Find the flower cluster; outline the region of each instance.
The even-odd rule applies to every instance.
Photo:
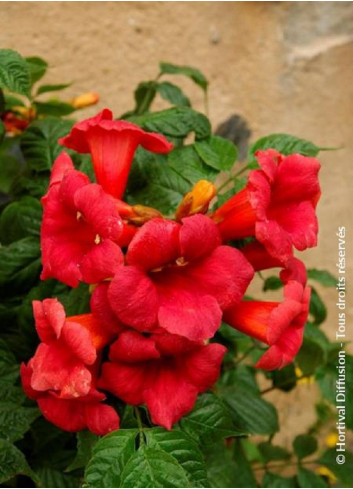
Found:
[[[64,308],[56,298],[33,303],[36,326],[41,342],[31,360],[21,368],[23,386],[28,396],[36,400],[44,416],[62,429],[76,431],[86,428],[97,434],[104,434],[119,428],[119,417],[114,408],[104,402],[108,393],[129,404],[147,406],[152,422],[168,429],[193,408],[197,395],[211,387],[217,381],[226,347],[211,340],[223,322],[270,346],[256,365],[260,368],[270,370],[284,367],[292,361],[301,346],[310,297],[305,267],[293,254],[293,248],[303,250],[316,245],[317,225],[315,209],[320,193],[317,160],[296,154],[285,157],[272,149],[256,153],[260,169],[251,171],[246,187],[212,213],[208,211],[210,202],[215,195],[215,186],[207,181],[199,181],[182,201],[173,219],[164,217],[156,210],[140,205],[132,206],[122,201],[135,151],[139,145],[151,152],[168,153],[173,147],[162,135],[146,132],[129,122],[114,120],[110,111],[106,109],[96,116],[74,125],[69,135],[59,141],[62,145],[77,152],[91,154],[97,183],[91,183],[86,175],[76,170],[69,155],[63,151],[53,165],[48,191],[42,199],[44,212],[41,231],[42,279],[54,278],[72,287],[82,282],[91,284],[91,313],[66,318]],[[256,271],[279,266],[284,296],[282,303],[244,300],[244,295]],[[230,241],[247,238],[246,245],[238,250]]]

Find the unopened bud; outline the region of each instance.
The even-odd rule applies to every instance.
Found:
[[[96,93],[92,92],[88,92],[81,95],[75,98],[71,101],[71,105],[76,109],[79,109],[87,107],[96,104],[99,100],[99,95]]]
[[[204,213],[208,212],[209,204],[216,194],[216,186],[212,183],[206,180],[201,180],[196,183],[191,191],[185,195],[183,199],[179,205],[176,214],[176,218],[180,220],[185,217],[198,213]]]
[[[129,222],[134,224],[138,226],[142,225],[148,221],[154,218],[162,218],[163,216],[159,211],[153,208],[137,204],[137,205],[132,206],[135,215],[134,215],[128,218]]]

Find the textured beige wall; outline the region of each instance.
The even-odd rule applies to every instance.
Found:
[[[132,91],[139,81],[155,77],[160,59],[199,67],[210,80],[210,115],[214,127],[235,112],[246,118],[253,132],[253,139],[274,132],[287,132],[309,139],[322,146],[343,146],[340,151],[323,153],[321,178],[323,194],[318,212],[321,225],[319,247],[306,253],[304,257],[309,266],[324,267],[334,272],[337,259],[337,242],[335,234],[338,225],[350,226],[348,253],[352,256],[352,200],[353,163],[352,159],[353,85],[353,3],[346,2],[0,2],[0,46],[19,50],[24,55],[39,55],[50,61],[51,69],[47,82],[75,81],[74,86],[67,91],[68,96],[91,90],[98,91],[102,97],[99,107],[109,106],[119,115],[133,105]],[[322,289],[323,294],[331,306],[325,329],[333,339],[336,327],[335,290]],[[203,110],[202,94],[191,82],[183,81],[183,85],[199,109]],[[95,108],[87,110],[85,115],[95,113]]]

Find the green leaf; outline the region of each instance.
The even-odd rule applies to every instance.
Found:
[[[201,438],[206,442],[212,437],[220,437],[224,438],[241,434],[234,426],[230,416],[229,410],[219,397],[212,393],[207,393],[200,395],[192,411],[181,419],[180,423],[181,429],[197,440]]]
[[[273,386],[283,391],[287,392],[293,389],[296,385],[296,376],[295,367],[293,363],[292,363],[280,370],[273,371],[271,374],[272,378]]]
[[[322,285],[326,287],[336,287],[337,283],[337,278],[335,277],[329,272],[325,270],[311,269],[307,269],[307,272],[308,278],[314,280],[318,282]]]
[[[33,237],[28,237],[12,243],[8,246],[0,246],[0,261],[2,265],[0,271],[0,290],[2,294],[10,293],[14,293],[25,290],[32,286],[37,279],[41,268],[39,240]]]
[[[0,151],[0,191],[6,194],[10,193],[13,187],[16,178],[20,173],[22,169],[19,160],[15,157],[9,154]]]
[[[18,378],[19,374],[19,367],[14,356],[3,339],[0,338],[0,377],[2,382],[9,382],[10,386],[12,385],[14,381]]]
[[[39,237],[42,214],[42,207],[39,201],[31,197],[23,197],[20,201],[14,202],[8,205],[0,216],[0,241],[4,244],[8,244],[14,241],[27,237],[28,235]]]
[[[324,488],[328,487],[324,479],[311,470],[304,469],[303,467],[299,467],[298,476],[297,476],[300,488]]]
[[[48,100],[50,101],[42,102],[36,101],[34,105],[37,111],[38,115],[52,116],[59,117],[68,115],[72,113],[77,109],[70,104],[56,100]]]
[[[327,316],[327,310],[325,305],[321,298],[314,287],[311,287],[311,294],[310,307],[309,311],[313,318],[314,325],[315,324],[320,324],[324,322]]]
[[[273,276],[266,278],[263,284],[263,291],[272,290],[277,290],[283,287],[283,284],[281,280],[278,276]]]
[[[303,344],[296,358],[297,363],[304,375],[308,375],[313,374],[317,367],[323,364],[325,360],[325,352],[319,343],[308,338],[304,338]]]
[[[195,149],[204,162],[211,167],[220,171],[230,171],[237,159],[238,154],[236,146],[230,141],[218,136],[211,136],[209,139],[195,142]]]
[[[168,164],[176,173],[189,182],[192,187],[197,182],[204,179],[209,181],[213,181],[218,177],[219,172],[208,166],[201,160],[195,149],[195,145],[190,145],[179,148],[175,148],[172,152],[168,154]]]
[[[22,452],[19,451],[16,447],[6,440],[0,439],[0,483],[3,483],[19,474],[25,475],[31,478],[35,482],[39,484],[38,478],[34,472],[30,468]]]
[[[31,81],[31,85],[32,85],[43,77],[47,70],[48,66],[47,62],[41,58],[39,57],[27,57],[25,58],[30,74]]]
[[[15,51],[6,49],[0,49],[0,87],[4,88],[10,91],[30,98],[30,73],[26,61],[20,54]]]
[[[80,478],[72,475],[65,474],[61,471],[52,467],[44,466],[36,470],[36,472],[40,480],[40,487],[49,488],[75,488],[81,487]]]
[[[0,119],[0,145],[3,140],[5,136],[5,127],[2,121]]]
[[[136,451],[124,468],[121,478],[121,483],[120,487],[146,488],[150,487],[154,488],[173,487],[188,487],[188,481],[182,468],[172,456],[165,452],[157,448],[153,448],[148,446],[141,446],[137,452]]]
[[[161,452],[173,457],[183,472],[183,479],[187,480],[187,487],[209,487],[206,473],[206,469],[202,454],[193,440],[186,434],[181,431],[170,431],[160,428],[155,428],[145,431],[148,447],[158,448]],[[179,485],[176,487],[185,487]]]
[[[307,156],[316,156],[320,150],[316,145],[304,139],[301,139],[294,136],[282,133],[268,135],[258,140],[249,148],[249,162],[253,164],[257,161],[254,155],[257,151],[272,148],[285,155],[289,155],[294,153],[298,153]]]
[[[68,83],[64,84],[50,84],[42,85],[38,88],[37,92],[37,96],[38,95],[45,93],[57,91],[60,91],[69,87],[70,85],[71,87],[71,83]]]
[[[50,170],[55,159],[64,148],[58,144],[58,139],[66,135],[70,130],[72,122],[50,117],[42,120],[36,121],[30,125],[23,135],[21,141],[21,148],[29,168],[38,171]]]
[[[85,470],[85,482],[84,487],[90,487],[94,488],[99,487],[105,488],[116,487],[122,487],[121,482],[121,476],[124,468],[129,460],[135,454],[135,440],[138,434],[137,430],[119,430],[100,439],[93,449],[93,455]]]
[[[5,96],[5,110],[10,110],[17,106],[24,107],[25,107],[25,104],[23,100],[19,97],[15,96],[12,94],[7,93]]]
[[[190,190],[190,183],[180,175],[171,167],[167,164],[165,155],[156,155],[143,150],[138,150],[135,159],[130,176],[128,191],[126,196],[128,203],[133,205],[142,202],[146,205],[156,208],[164,214],[174,213],[184,194]]]
[[[32,422],[40,415],[40,411],[36,408],[33,408],[17,406],[12,403],[0,401],[0,438],[4,439],[10,442],[14,442],[21,439],[29,429]]]
[[[344,452],[345,462],[342,464],[337,463],[336,458],[339,454],[343,454],[343,452],[337,452],[335,448],[333,448],[328,450],[320,457],[319,462],[326,467],[331,470],[341,483],[347,485],[347,487],[351,487],[353,483],[353,474],[352,470],[353,464],[353,453],[347,450]]]
[[[256,381],[255,374],[255,369],[249,366],[240,364],[234,368],[227,370],[222,376],[220,381],[222,385],[227,386],[235,386],[238,388],[242,388],[251,391],[253,394],[258,395],[260,391]]]
[[[292,455],[287,450],[282,447],[274,445],[271,444],[273,443],[267,442],[263,442],[258,445],[258,448],[260,452],[265,463],[266,463],[273,460],[287,460]]]
[[[186,76],[190,78],[206,92],[208,84],[206,77],[197,69],[192,67],[186,66],[180,66],[165,62],[161,62],[160,65],[161,74],[178,74]]]
[[[65,308],[66,314],[68,316],[82,314],[90,312],[90,300],[89,285],[82,283],[80,283],[78,287],[72,289],[67,293],[60,296],[60,299]]]
[[[135,102],[135,106],[134,113],[139,115],[143,114],[149,110],[150,106],[154,99],[156,94],[157,87],[157,83],[154,81],[149,81],[145,82],[141,82],[138,86],[134,93]]]
[[[297,485],[294,477],[283,477],[277,474],[269,473],[271,472],[266,472],[262,480],[261,487],[264,488],[292,488],[297,487]]]
[[[185,138],[189,133],[194,132],[196,139],[203,139],[209,136],[211,131],[210,123],[207,118],[203,114],[199,113],[188,107],[176,107],[152,113],[130,118],[131,121],[149,131],[161,133],[172,138]]]
[[[93,449],[99,439],[99,437],[87,430],[76,433],[77,439],[77,453],[75,458],[67,468],[65,472],[69,472],[86,466],[92,456]]]
[[[231,388],[226,388],[221,390],[221,396],[231,409],[233,420],[237,428],[244,430],[244,432],[256,434],[272,434],[279,430],[277,412],[274,406],[249,390],[233,387]]]
[[[165,81],[158,84],[156,88],[158,92],[161,97],[176,106],[185,106],[190,107],[190,101],[179,87],[169,82]]]
[[[316,438],[310,435],[306,435],[302,434],[304,435],[299,435],[294,439],[293,444],[294,451],[298,458],[301,459],[306,457],[316,452],[318,445]]]

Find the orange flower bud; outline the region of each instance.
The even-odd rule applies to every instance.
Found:
[[[129,222],[130,222],[138,226],[142,225],[148,221],[154,218],[163,218],[162,214],[157,210],[153,208],[138,204],[138,205],[131,206],[135,214],[134,216],[129,217]]]
[[[206,180],[201,180],[196,183],[191,191],[185,195],[183,199],[179,205],[176,214],[176,218],[180,220],[185,217],[198,213],[206,213],[208,209],[210,202],[216,194],[216,186],[212,183]]]
[[[87,107],[96,104],[99,100],[99,95],[96,93],[92,92],[88,92],[76,97],[71,101],[71,105],[76,109],[79,109]]]

